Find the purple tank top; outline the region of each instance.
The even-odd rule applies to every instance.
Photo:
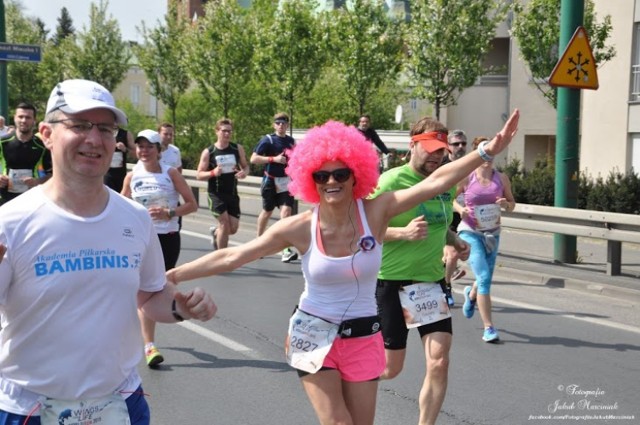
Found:
[[[464,192],[464,196],[465,206],[470,209],[470,214],[464,219],[465,223],[474,229],[478,227],[477,225],[475,208],[486,205],[494,205],[497,199],[503,196],[504,192],[504,188],[499,173],[494,170],[492,177],[488,185],[483,185],[478,181],[475,170],[470,174],[468,184]]]

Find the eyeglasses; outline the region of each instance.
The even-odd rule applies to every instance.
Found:
[[[288,123],[289,122],[281,121],[275,121],[274,124],[277,125],[287,125]]]
[[[465,147],[467,146],[467,142],[455,142],[448,144],[451,146],[458,147],[463,146],[461,147]]]
[[[348,168],[340,168],[330,171],[320,170],[312,173],[312,177],[315,183],[320,184],[324,184],[328,182],[331,175],[335,181],[339,183],[344,183],[350,178],[352,174],[352,170]]]
[[[79,135],[87,135],[92,129],[95,126],[98,130],[102,138],[105,139],[115,138],[118,132],[118,128],[115,124],[107,123],[94,123],[89,121],[77,119],[68,118],[66,119],[49,121],[49,123],[54,124],[62,123],[68,129]]]

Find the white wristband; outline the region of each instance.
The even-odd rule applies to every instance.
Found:
[[[479,155],[484,161],[489,162],[491,161],[495,158],[486,152],[484,148],[489,142],[487,141],[482,141],[478,146],[477,150]]]

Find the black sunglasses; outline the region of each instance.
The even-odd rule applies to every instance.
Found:
[[[331,175],[337,183],[344,183],[349,179],[352,174],[352,170],[348,168],[341,168],[330,171],[326,171],[322,170],[318,171],[312,173],[312,177],[315,183],[320,184],[324,184],[328,182]]]
[[[449,144],[452,146],[457,147],[461,146],[465,147],[467,146],[467,142],[454,142]]]

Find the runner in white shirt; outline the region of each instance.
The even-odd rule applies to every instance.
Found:
[[[158,131],[161,142],[161,155],[160,162],[177,169],[182,174],[182,165],[180,149],[173,143],[175,133],[173,125],[169,123],[163,123],[158,127]]]
[[[0,265],[0,424],[51,424],[80,422],[82,413],[91,411],[93,423],[146,425],[150,423],[149,411],[136,369],[142,354],[138,348],[141,341],[136,311],[138,306],[153,320],[169,323],[194,318],[208,321],[217,309],[211,298],[199,287],[179,294],[165,279],[162,254],[153,224],[145,208],[109,190],[102,182],[114,150],[116,125],[126,125],[126,115],[117,108],[110,93],[98,83],[84,80],[66,80],[54,88],[47,104],[45,120],[39,127],[43,142],[51,152],[55,177],[0,208],[0,244],[7,248]]]
[[[175,267],[180,253],[181,241],[178,218],[197,210],[197,203],[193,193],[185,179],[176,169],[160,162],[161,143],[159,134],[155,131],[147,129],[139,132],[135,140],[136,154],[141,165],[128,173],[124,180],[122,195],[131,198],[146,207],[152,219],[161,244],[166,270]],[[145,347],[146,362],[151,369],[163,362],[164,358],[155,345],[155,322],[138,310]],[[181,195],[185,201],[181,206],[178,201]]]

